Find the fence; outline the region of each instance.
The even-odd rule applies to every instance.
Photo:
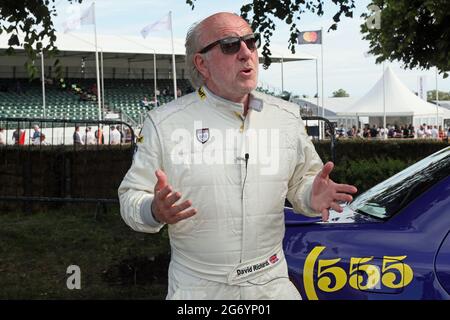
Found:
[[[336,163],[336,158],[335,147],[336,145],[335,130],[334,124],[327,119],[322,117],[316,116],[305,116],[301,118],[305,121],[305,127],[309,136],[310,136],[314,139],[318,140],[322,137],[329,138],[330,140],[330,148],[331,160]]]
[[[123,172],[129,169],[135,149],[135,136],[133,128],[125,122],[110,120],[100,121],[92,120],[0,118],[0,127],[3,128],[6,144],[0,148],[0,202],[22,202],[26,208],[33,202],[68,203],[96,203],[98,208],[101,204],[105,210],[108,203],[118,203],[117,194],[110,190],[116,190],[123,176]],[[99,177],[110,177],[110,179],[99,179]]]
[[[30,203],[37,202],[60,203],[93,203],[106,209],[105,204],[118,203],[117,189],[132,161],[132,155],[135,150],[135,135],[132,127],[125,122],[112,120],[96,121],[81,120],[6,118],[0,118],[0,127],[6,128],[4,134],[8,143],[0,148],[0,202],[20,202],[24,204],[26,211]],[[324,122],[331,140],[331,160],[335,161],[335,137],[333,124],[326,119],[319,117],[303,117],[307,131],[314,139],[318,138],[319,128]],[[122,132],[127,132],[121,137],[117,130],[117,125]],[[118,141],[113,135],[119,136]],[[78,126],[78,133],[74,132]],[[43,134],[46,138],[42,139]]]

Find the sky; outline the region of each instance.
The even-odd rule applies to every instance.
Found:
[[[336,31],[326,32],[332,23],[332,17],[338,8],[330,1],[326,1],[322,18],[312,13],[305,13],[297,24],[300,31],[318,30],[323,27],[324,95],[328,97],[335,91],[341,88],[347,91],[351,97],[362,97],[382,77],[383,64],[375,64],[375,57],[365,54],[369,49],[368,41],[363,40],[360,33],[361,13],[367,11],[368,0],[357,0],[353,18],[342,17]],[[184,39],[190,25],[216,12],[225,11],[239,13],[241,6],[251,0],[195,0],[195,9],[191,10],[184,0],[95,0],[97,34],[139,36],[142,27],[159,20],[172,10],[174,38]],[[283,64],[284,90],[300,95],[314,96],[316,92],[316,69],[314,61],[297,61]],[[384,67],[390,66],[403,83],[411,90],[417,92],[419,77],[424,76],[425,90],[434,90],[436,86],[436,70],[404,69],[399,62],[386,62]],[[281,64],[271,64],[268,70],[264,70],[261,65],[259,77],[260,85],[276,92],[282,91]],[[58,17],[53,18],[56,31],[63,31],[62,23],[74,10],[87,8],[93,0],[83,0],[82,4],[71,4],[66,0],[55,0]],[[276,30],[271,41],[288,48],[289,28],[285,23],[278,20]],[[321,45],[295,45],[296,52],[307,53],[321,58]],[[438,74],[437,81],[439,91],[450,92],[450,77],[445,79]],[[160,31],[158,35],[170,37],[170,31]],[[92,28],[88,25],[82,27],[81,32],[89,32]],[[319,87],[321,81],[319,68]]]

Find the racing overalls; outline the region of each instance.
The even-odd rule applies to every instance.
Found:
[[[285,227],[284,222],[284,205],[286,196],[293,206],[294,210],[308,216],[321,216],[310,208],[310,198],[312,183],[323,164],[306,132],[298,105],[255,91],[250,94],[248,115],[243,116],[243,105],[229,101],[214,95],[204,86],[196,91],[155,109],[148,113],[138,140],[138,148],[131,167],[124,178],[118,190],[122,217],[131,228],[139,232],[157,233],[163,226],[152,217],[151,204],[157,179],[154,172],[159,168],[164,171],[173,190],[181,193],[182,197],[177,203],[190,199],[197,212],[194,216],[168,226],[171,249],[168,299],[300,299],[300,295],[288,278],[287,267],[282,248]]]

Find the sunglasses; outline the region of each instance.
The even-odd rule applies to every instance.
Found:
[[[246,45],[249,50],[253,51],[259,47],[260,43],[260,37],[258,33],[254,33],[240,37],[229,37],[218,40],[208,45],[198,52],[202,54],[207,52],[217,45],[219,44],[223,54],[231,55],[237,53],[240,49],[242,40]]]

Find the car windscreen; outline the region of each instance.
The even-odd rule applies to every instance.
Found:
[[[394,215],[425,191],[436,183],[450,175],[450,146],[416,163],[370,189],[356,198],[350,205],[351,209],[362,214],[385,220],[388,219]]]

